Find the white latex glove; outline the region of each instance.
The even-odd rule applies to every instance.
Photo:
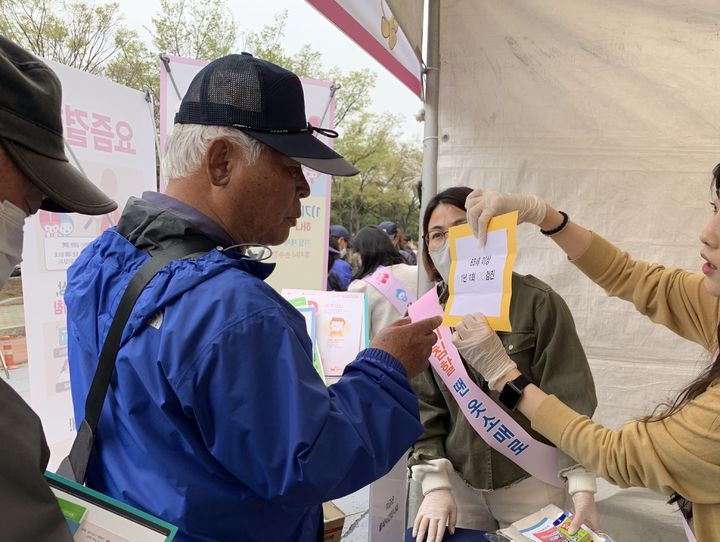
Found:
[[[579,491],[571,495],[574,507],[574,517],[568,529],[569,534],[575,534],[582,524],[585,524],[593,530],[597,532],[599,527],[598,515],[593,492],[585,491]]]
[[[507,354],[499,337],[490,326],[485,316],[479,312],[463,316],[453,335],[453,342],[465,360],[486,379],[491,389],[495,389],[495,385],[498,380],[510,371],[517,368],[516,364]]]
[[[457,513],[457,507],[451,489],[442,488],[431,491],[425,495],[417,513],[413,527],[413,537],[416,537],[416,542],[441,542],[444,537],[446,526],[450,533],[454,535]]]
[[[476,189],[468,195],[465,204],[467,211],[467,220],[482,247],[486,241],[488,223],[492,217],[517,210],[518,214],[518,224],[525,223],[530,223],[538,225],[544,220],[547,207],[546,203],[539,196],[487,191]]]

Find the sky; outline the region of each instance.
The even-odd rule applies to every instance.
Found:
[[[322,53],[322,61],[325,67],[338,66],[344,73],[365,68],[377,73],[377,82],[372,92],[370,110],[376,114],[390,113],[400,115],[402,119],[401,131],[405,140],[421,143],[424,125],[416,121],[415,115],[422,107],[421,100],[362,49],[304,0],[228,0],[227,4],[232,12],[238,27],[238,34],[257,30],[274,21],[274,16],[284,10],[288,11],[286,34],[282,45],[288,54],[296,53],[303,45],[308,44]],[[143,37],[149,41],[149,34],[143,28],[151,26],[151,19],[159,10],[160,0],[120,0],[120,9],[128,26],[139,31]],[[242,48],[242,38],[238,43],[238,48]]]

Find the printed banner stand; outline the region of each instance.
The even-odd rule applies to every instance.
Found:
[[[488,226],[487,242],[481,249],[468,224],[452,227],[449,232],[451,263],[449,283],[449,296],[445,309],[443,326],[455,327],[466,313],[481,312],[486,316],[491,327],[497,331],[511,331],[509,312],[512,290],[512,271],[517,252],[516,241],[517,219],[519,213],[516,211],[492,218]]]
[[[41,418],[51,453],[48,469],[55,470],[61,459],[67,455],[75,435],[75,423],[71,398],[67,351],[68,335],[64,297],[67,269],[83,249],[107,228],[117,224],[125,201],[131,196],[139,196],[143,191],[156,189],[155,139],[152,116],[144,93],[125,87],[106,79],[47,60],[47,64],[55,71],[62,85],[62,120],[69,157],[105,193],[119,203],[119,209],[105,215],[89,216],[73,213],[52,213],[41,210],[26,221],[24,241],[22,271],[31,405]]]

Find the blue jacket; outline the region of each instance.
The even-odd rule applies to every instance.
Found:
[[[352,278],[352,269],[349,263],[342,259],[338,258],[333,263],[331,271],[335,273],[342,282],[347,290]]]
[[[98,427],[96,446],[88,471],[87,485],[180,526],[176,542],[245,541],[317,541],[322,521],[321,503],[357,490],[386,473],[421,433],[417,399],[398,360],[375,348],[362,351],[337,384],[326,388],[312,366],[311,345],[302,316],[263,281],[273,266],[249,260],[232,251],[213,250],[197,259],[173,261],[159,272],[142,293],[125,328],[115,370]],[[76,423],[83,419],[84,403],[97,363],[99,352],[120,298],[131,278],[148,256],[144,249],[166,245],[182,237],[201,235],[191,223],[132,197],[117,227],[106,232],[84,250],[68,272],[67,290],[69,358]]]

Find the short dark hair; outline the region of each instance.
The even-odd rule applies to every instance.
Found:
[[[427,204],[423,218],[422,228],[423,234],[423,241],[427,234],[429,222],[432,214],[439,204],[450,204],[466,212],[465,201],[472,190],[470,187],[459,186],[449,188],[439,193],[430,200]],[[430,258],[426,243],[423,244],[422,251],[422,259],[425,270],[430,280],[437,282],[441,281],[442,278]]]
[[[353,280],[358,280],[373,273],[378,266],[388,266],[401,263],[405,263],[405,259],[403,258],[386,233],[377,226],[366,226],[357,233],[352,242],[354,251],[360,255],[361,261],[360,267],[353,277]]]

